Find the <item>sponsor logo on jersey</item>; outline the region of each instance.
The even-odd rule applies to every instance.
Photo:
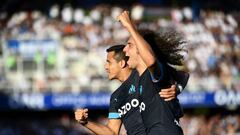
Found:
[[[126,112],[128,112],[133,108],[139,107],[139,111],[141,112],[145,110],[145,103],[141,102],[141,104],[138,99],[133,99],[129,102],[128,102],[119,109],[118,110],[119,116],[121,117],[126,114],[128,113]]]

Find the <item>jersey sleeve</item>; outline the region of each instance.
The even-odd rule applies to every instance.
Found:
[[[172,81],[171,80],[172,84],[174,84],[172,83],[176,84],[177,88],[176,86],[177,90],[177,94],[180,94],[181,92],[186,86],[189,79],[189,73],[184,71],[179,71],[170,66],[167,66],[169,73],[170,77]]]
[[[120,116],[117,109],[117,98],[116,98],[112,95],[110,99],[109,111],[108,118],[111,119],[120,119]]]
[[[164,80],[168,79],[168,73],[166,69],[166,66],[162,63],[160,61],[156,61],[156,65],[157,63],[156,67],[153,72],[150,72],[152,82],[154,83],[158,83]]]
[[[176,71],[175,74],[172,75],[174,80],[176,81],[178,85],[182,87],[183,90],[186,86],[189,79],[189,73],[182,71]]]
[[[152,81],[157,84],[162,85],[166,84],[166,86],[169,86],[171,84],[175,84],[183,90],[186,86],[189,78],[189,73],[188,73],[184,71],[178,71],[172,67],[166,64],[164,64],[159,61],[157,61],[157,65],[153,72],[150,72]]]

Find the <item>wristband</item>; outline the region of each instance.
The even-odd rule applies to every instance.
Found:
[[[84,126],[89,123],[87,122],[89,121],[84,121],[86,122],[84,122],[80,124]]]
[[[87,119],[86,121],[80,121],[80,120],[77,122],[84,126],[88,123]]]
[[[177,90],[177,94],[180,94],[181,93],[183,89],[182,85],[178,84],[176,85],[177,87],[176,88]]]

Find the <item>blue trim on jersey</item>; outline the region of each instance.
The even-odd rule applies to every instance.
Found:
[[[108,118],[111,119],[115,119],[120,118],[119,113],[109,113]]]
[[[154,78],[154,74],[153,76],[152,73],[150,73],[152,81],[155,83],[156,83],[163,79],[164,73],[163,67],[162,62],[161,64],[158,60],[157,63],[160,68],[160,73],[161,71],[160,75],[161,74],[159,78],[159,79]]]

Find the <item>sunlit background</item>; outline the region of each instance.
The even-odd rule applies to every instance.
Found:
[[[185,135],[235,135],[240,134],[240,24],[240,0],[234,0],[127,0],[50,0],[46,1],[40,0],[2,0],[0,6],[0,131],[0,135],[86,135],[92,133],[74,120],[74,108],[90,108],[89,116],[91,120],[101,123],[107,123],[109,96],[119,85],[119,81],[109,81],[104,68],[106,53],[105,49],[114,44],[126,43],[129,34],[115,18],[124,10],[129,10],[131,17],[139,28],[146,28],[158,31],[175,30],[182,34],[187,41],[188,53],[185,58],[185,65],[191,74],[187,87],[178,97],[184,109],[185,115],[180,122]],[[124,127],[121,134],[125,135]]]

